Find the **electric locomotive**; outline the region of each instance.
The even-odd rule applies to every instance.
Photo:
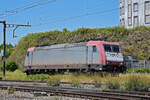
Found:
[[[90,41],[88,42],[74,43],[58,44],[47,46],[33,47],[28,49],[27,52],[25,60],[24,69],[24,71],[28,74],[33,73],[56,72],[75,71],[81,71],[85,72],[90,71],[104,71],[115,72],[113,71],[121,72],[125,71],[124,61],[123,56],[120,49],[120,44],[118,43],[113,42],[97,41]]]

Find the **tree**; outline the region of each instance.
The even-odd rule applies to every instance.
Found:
[[[63,31],[65,33],[70,31],[66,28],[64,28]]]
[[[8,58],[10,56],[14,49],[14,46],[11,44],[6,44],[6,58]],[[3,45],[1,43],[0,48],[1,51],[3,49]]]

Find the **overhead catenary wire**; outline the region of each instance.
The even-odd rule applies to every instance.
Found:
[[[6,13],[18,13],[16,12],[26,10],[37,6],[43,5],[49,3],[55,2],[57,0],[43,0],[45,1],[41,0],[40,1],[34,2],[28,5],[22,7],[16,8],[15,9],[6,11]]]
[[[88,0],[85,0],[84,3],[84,8],[78,9],[78,10],[82,11],[83,10],[86,14],[90,11],[89,10],[95,9],[93,8],[98,8],[102,7],[105,2],[102,2],[92,7],[89,7],[88,4],[89,3]],[[43,21],[49,19],[50,17],[51,19],[49,20],[56,20],[54,19],[58,20],[65,19],[65,18],[58,16],[60,17],[57,17],[47,16],[43,18],[41,15],[39,19]],[[116,1],[114,0],[109,0],[112,1]],[[59,19],[56,18],[61,18]],[[78,16],[78,15],[77,14],[77,16]],[[44,19],[45,20],[43,20],[43,19]]]
[[[116,8],[112,9],[105,10],[101,11],[93,12],[88,13],[90,12],[84,14],[73,16],[62,19],[59,19],[54,21],[43,23],[38,24],[34,25],[32,25],[32,27],[36,27],[44,25],[49,24],[55,23],[59,21],[59,22],[64,21],[73,20],[74,19],[83,17],[88,16],[100,14],[103,14],[112,12],[117,10],[120,8]]]
[[[34,2],[25,6],[13,9],[14,10],[9,10],[5,11],[2,13],[0,13],[0,17],[5,17],[9,15],[13,15],[23,11],[27,11],[26,10],[40,6],[51,3],[56,2],[56,0],[39,0],[41,1]]]
[[[75,19],[83,17],[88,16],[94,15],[107,13],[112,12],[119,9],[118,7],[116,8],[106,10],[94,12],[89,12],[88,10],[92,9],[93,8],[99,8],[97,6],[95,7],[88,7],[88,0],[85,0],[86,5],[84,9],[79,9],[81,10],[85,10],[85,13],[83,14],[73,16],[59,19],[56,19],[56,20],[44,23],[40,23],[35,25],[32,25],[32,27],[36,27],[45,25],[52,24],[57,22],[61,22]],[[47,18],[42,18],[42,19],[46,19],[50,17],[45,17]],[[115,0],[110,0],[113,1]],[[104,3],[103,1],[102,4]],[[43,22],[44,20],[41,21]]]

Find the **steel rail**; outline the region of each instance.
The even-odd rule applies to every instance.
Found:
[[[23,83],[48,83],[48,81],[43,81],[33,80],[35,81],[29,80],[0,80],[0,82],[16,82],[20,83],[18,82]],[[94,85],[96,83],[81,83],[79,84],[88,85]],[[70,82],[60,82],[60,84],[73,84]],[[101,83],[99,84],[103,84],[105,83]]]
[[[31,85],[33,86],[25,85],[12,85],[0,84],[0,88],[2,89],[6,89],[13,88],[16,90],[14,91],[32,92],[40,92],[53,93],[55,95],[59,96],[78,97],[82,98],[97,99],[107,98],[116,100],[138,100],[136,99],[141,100],[150,100],[150,96],[149,95],[150,93],[136,94],[131,94],[128,92],[127,92],[111,91],[113,92],[109,91],[98,90],[86,89],[70,88],[53,87],[41,86],[35,86]]]

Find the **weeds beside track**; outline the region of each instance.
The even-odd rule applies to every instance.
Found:
[[[68,88],[58,87],[42,86],[31,85],[27,85],[19,84],[21,85],[15,84],[17,85],[13,84],[8,84],[4,83],[2,84],[2,82],[0,85],[0,89],[10,90],[8,89],[13,88],[14,90],[14,91],[31,92],[31,93],[36,92],[47,92],[45,93],[57,96],[64,96],[78,98],[82,98],[95,100],[96,98],[96,100],[103,99],[120,100],[150,100],[150,92],[144,92],[128,91],[111,90],[96,90],[90,89],[74,88]]]

